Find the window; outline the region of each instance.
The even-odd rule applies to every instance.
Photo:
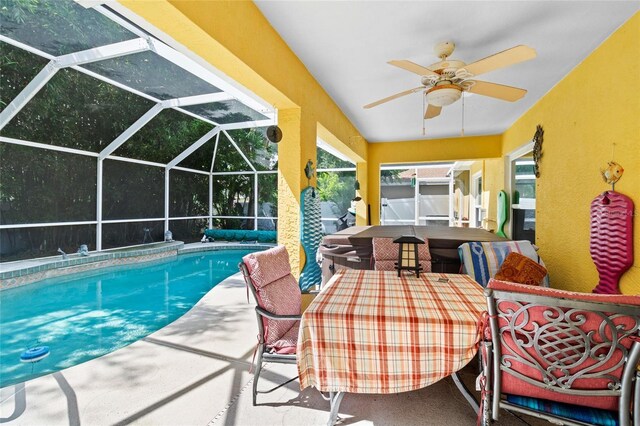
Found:
[[[318,165],[317,170],[317,187],[320,198],[322,228],[325,235],[334,233],[355,224],[355,212],[351,208],[351,203],[355,196],[356,169],[355,164],[337,156],[342,155],[329,147],[326,143],[319,140],[317,154]]]
[[[511,209],[511,219],[510,223],[511,233],[511,238],[515,240],[528,240],[535,244],[536,216],[536,180],[534,172],[534,162],[532,158],[533,143],[529,143],[518,149],[509,155],[505,170],[508,177],[507,181],[510,185]]]
[[[484,211],[482,207],[482,201],[483,185],[482,172],[478,172],[472,176],[472,192],[471,197],[472,207],[471,211],[470,224],[472,227],[481,228],[482,226],[482,221],[484,218]]]
[[[434,164],[417,164],[410,168],[400,168],[392,166],[381,166],[381,185],[380,189],[381,197],[381,225],[415,225],[428,226],[433,225],[448,226],[454,222],[455,199],[453,195],[455,170],[454,163],[438,163]],[[460,221],[463,215],[457,213]],[[462,207],[457,206],[459,212]]]

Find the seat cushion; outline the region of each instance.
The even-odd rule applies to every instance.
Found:
[[[536,411],[550,414],[595,425],[606,426],[615,426],[619,425],[617,411],[604,410],[561,403],[540,399],[524,397],[512,395],[507,395],[507,401],[512,404],[516,405]]]
[[[297,341],[299,329],[300,322],[296,321],[285,333],[281,338],[275,341],[271,345],[267,346],[276,353],[281,354],[295,354],[296,352]]]
[[[277,315],[301,315],[301,293],[297,282],[293,276],[290,274],[281,278],[270,284],[257,289],[257,293],[260,306],[270,312]],[[273,347],[278,340],[282,339],[291,328],[299,322],[295,320],[280,320],[266,319],[265,330],[265,342],[268,347]]]
[[[570,387],[585,390],[608,389],[613,377],[620,378],[623,365],[624,350],[616,349],[611,343],[610,329],[599,329],[606,315],[593,311],[582,311],[572,314],[571,327],[565,321],[554,323],[560,312],[569,312],[569,308],[562,307],[562,300],[606,303],[614,305],[631,305],[640,306],[640,296],[608,295],[574,292],[494,280],[489,280],[488,289],[557,298],[559,307],[554,306],[546,307],[542,302],[525,310],[521,307],[529,302],[502,299],[496,294],[497,308],[506,318],[498,317],[498,329],[505,329],[500,346],[503,359],[508,360],[512,371],[539,382],[543,380],[541,371],[547,371],[558,379],[587,369],[589,373],[575,379]],[[531,397],[608,410],[617,410],[619,398],[615,396],[586,396],[570,395],[527,383],[505,370],[502,374],[502,393]],[[631,336],[623,337],[624,331],[634,330],[636,318],[620,314],[609,320],[616,328],[618,343],[627,350],[634,344]],[[582,347],[585,338],[594,353],[587,357]],[[611,358],[606,357],[610,350]]]
[[[616,295],[588,293],[575,292],[558,289],[524,285],[516,283],[503,281],[492,279],[487,287],[499,291],[508,291],[539,295],[559,298],[573,300],[577,300],[595,302],[632,305],[640,306],[640,295],[624,295],[620,294]]]
[[[280,315],[301,315],[301,293],[297,282],[291,273],[288,254],[284,246],[279,246],[262,252],[251,253],[242,258],[249,272],[250,279],[255,288],[259,306],[273,314]],[[299,322],[295,320],[276,320],[263,318],[265,333],[264,339],[267,347],[277,349],[288,345],[279,341]]]
[[[398,261],[399,243],[394,243],[392,238],[372,238],[373,254],[375,260],[387,260]],[[421,260],[430,261],[431,259],[428,242],[425,240],[425,244],[418,244],[418,255]]]
[[[531,285],[541,285],[547,273],[546,268],[535,261],[527,257],[516,252],[510,252],[507,256],[495,275],[495,279],[499,280]]]
[[[243,261],[247,266],[253,282],[256,288],[259,288],[274,282],[279,279],[287,275],[291,274],[291,270],[288,253],[284,245],[279,246],[260,252],[251,253],[243,257]]]

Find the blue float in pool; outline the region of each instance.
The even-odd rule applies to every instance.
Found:
[[[26,363],[33,363],[42,360],[50,354],[49,346],[40,346],[38,347],[31,348],[22,353],[20,357],[20,361]]]

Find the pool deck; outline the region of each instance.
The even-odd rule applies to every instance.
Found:
[[[324,425],[328,420],[329,405],[314,388],[300,391],[297,380],[270,394],[258,395],[258,407],[251,404],[252,377],[249,370],[256,339],[257,326],[253,305],[247,303],[247,294],[240,274],[236,274],[215,287],[186,314],[168,326],[133,344],[97,359],[21,384],[0,389],[0,422],[12,425],[111,425],[115,424],[180,425]],[[475,414],[448,378],[418,391],[389,395],[346,395],[340,409],[341,424],[380,425],[475,425]],[[296,365],[268,365],[259,382],[262,389],[296,375]],[[526,424],[503,411],[499,425],[519,425]],[[461,376],[466,383],[473,383],[476,367],[469,365]],[[529,425],[543,423],[525,416]]]

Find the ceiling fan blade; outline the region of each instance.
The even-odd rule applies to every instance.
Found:
[[[407,60],[393,60],[388,62],[388,64],[393,65],[421,76],[437,76],[439,75],[432,71],[427,68]]]
[[[424,118],[426,119],[430,119],[436,117],[440,114],[442,107],[435,106],[430,104],[429,103],[427,109],[425,112]]]
[[[475,76],[482,74],[501,68],[509,66],[532,59],[536,57],[536,50],[524,45],[519,45],[479,60],[463,67],[465,69],[470,73]]]
[[[364,109],[368,109],[377,106],[381,104],[401,97],[424,89],[424,86],[420,86],[409,90],[398,93],[388,97],[384,98],[372,103],[368,104],[363,107]]]
[[[475,83],[466,91],[476,94],[495,98],[512,102],[519,100],[527,93],[527,90],[519,88],[482,81],[472,80],[467,80]]]

